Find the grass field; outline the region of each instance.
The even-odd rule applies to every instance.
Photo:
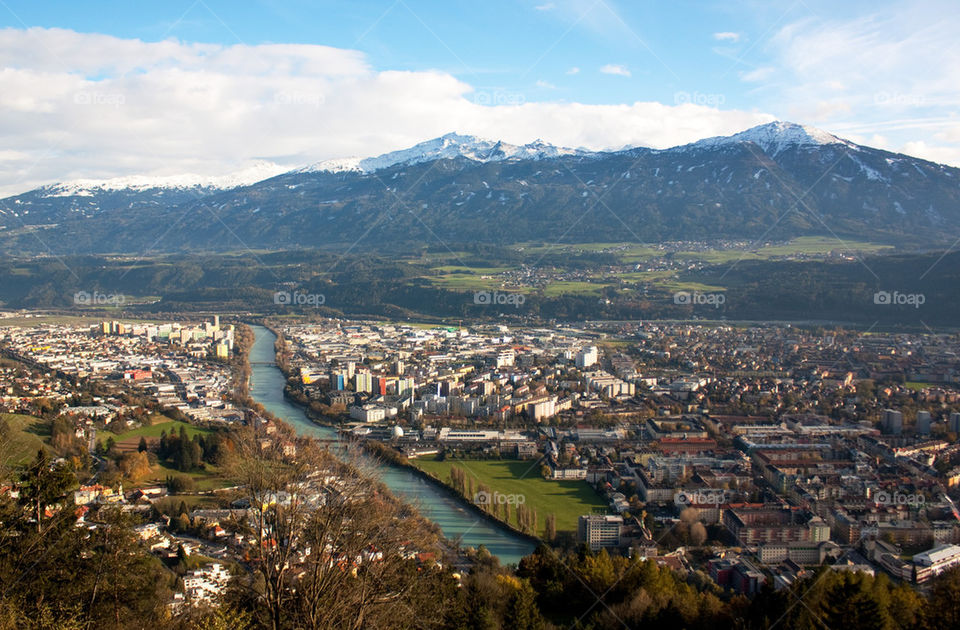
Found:
[[[590,514],[598,509],[606,510],[607,506],[603,499],[584,481],[547,481],[540,476],[540,464],[532,460],[523,461],[511,460],[453,460],[439,461],[427,459],[413,459],[412,463],[422,470],[436,477],[445,483],[449,483],[449,471],[451,466],[455,465],[463,469],[478,482],[486,485],[493,491],[505,494],[524,495],[526,505],[536,510],[538,525],[542,536],[547,514],[555,514],[557,531],[576,531],[578,517],[583,514]]]
[[[563,295],[600,295],[602,289],[610,285],[607,284],[575,281],[555,281],[549,283],[545,288],[543,293],[547,297],[553,297]]]
[[[14,466],[25,463],[34,458],[39,449],[45,448],[45,440],[48,436],[48,428],[42,419],[25,415],[2,413],[0,417],[7,422],[10,432],[4,443],[0,443],[0,466]]]
[[[11,326],[27,328],[31,327],[55,325],[90,326],[98,324],[105,319],[105,315],[52,315],[39,314],[29,317],[19,316],[0,319],[0,327]],[[122,321],[129,323],[163,323],[159,320],[123,317]]]
[[[703,283],[690,281],[670,281],[657,284],[667,291],[673,292],[682,291],[713,292],[722,292],[727,289],[721,286],[709,285]]]
[[[213,430],[174,420],[159,414],[152,416],[153,423],[118,435],[107,431],[98,431],[97,438],[105,441],[109,437],[113,437],[119,451],[136,451],[142,436],[152,445],[159,440],[161,434],[164,430],[168,435],[179,432],[181,427],[185,428],[188,438],[192,439],[194,434],[207,435]],[[128,487],[139,487],[163,484],[169,475],[184,475],[193,479],[197,485],[198,492],[229,486],[230,483],[220,478],[217,468],[208,464],[204,471],[182,473],[164,463],[154,466],[150,475],[133,483],[128,483]]]
[[[676,252],[675,258],[687,260],[698,260],[713,264],[722,264],[731,263],[741,260],[766,260],[777,258],[802,255],[815,256],[821,256],[834,252],[850,253],[854,252],[867,253],[874,253],[893,248],[889,246],[866,242],[844,240],[828,237],[819,237],[807,236],[794,239],[787,243],[776,245],[768,245],[749,252],[736,250],[712,250],[693,252]]]
[[[472,274],[454,273],[427,277],[427,280],[435,287],[448,290],[491,290],[500,289],[502,282],[500,279],[491,277],[487,278]]]
[[[196,491],[200,492],[233,486],[232,482],[220,476],[220,470],[216,467],[205,463],[205,470],[186,473],[179,471],[165,463],[161,463],[153,467],[150,475],[134,483],[125,482],[125,486],[133,488],[165,484],[167,476],[183,476],[190,477],[196,484]]]
[[[149,442],[152,437],[158,439],[164,430],[168,435],[172,433],[179,433],[181,427],[185,427],[188,437],[192,438],[194,433],[205,435],[211,433],[211,429],[195,426],[188,423],[173,420],[165,416],[157,414],[151,417],[153,423],[149,426],[144,426],[119,434],[115,434],[109,431],[103,430],[97,432],[97,438],[105,440],[111,436],[119,445],[132,439],[138,444],[140,437],[146,437]]]

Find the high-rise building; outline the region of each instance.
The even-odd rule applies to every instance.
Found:
[[[949,431],[960,434],[960,412],[951,412],[949,419]]]
[[[923,435],[929,435],[931,431],[931,416],[930,412],[921,410],[917,412],[917,432]]]
[[[885,409],[883,413],[882,429],[884,433],[894,435],[900,435],[902,432],[903,422],[902,417],[902,413],[898,411],[890,409]]]
[[[415,383],[414,379],[410,378],[400,378],[397,382],[397,395],[402,396],[414,393],[415,387]]]
[[[341,390],[345,389],[345,384],[346,378],[345,373],[341,371],[342,372],[331,372],[329,376],[330,388],[332,390]]]
[[[596,346],[587,346],[576,354],[575,362],[577,369],[583,369],[588,368],[596,364],[598,360],[598,350]]]
[[[620,543],[623,518],[619,516],[603,515],[580,515],[578,523],[578,540],[588,545],[592,551],[596,551],[604,547],[618,547]]]
[[[354,377],[354,387],[356,392],[370,393],[373,389],[373,382],[372,375],[368,372],[357,372]]]

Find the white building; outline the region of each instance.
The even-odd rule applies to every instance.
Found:
[[[598,360],[598,350],[596,346],[587,346],[576,354],[575,362],[577,369],[583,369],[588,368],[596,364]]]
[[[385,420],[387,416],[387,410],[382,407],[374,405],[355,406],[350,407],[349,412],[351,418],[365,423],[378,422]]]
[[[215,563],[193,571],[183,577],[184,591],[187,598],[194,604],[211,601],[223,590],[230,578],[229,572],[219,563]]]
[[[623,518],[619,516],[601,515],[581,515],[578,521],[578,540],[587,544],[593,552],[605,547],[618,547],[620,543]]]
[[[951,568],[960,565],[960,545],[939,545],[925,552],[920,553],[913,556],[913,561],[915,568],[915,579],[917,583],[921,583],[939,575]]]

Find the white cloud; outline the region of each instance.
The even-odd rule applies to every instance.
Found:
[[[714,39],[721,41],[738,42],[741,36],[739,33],[733,32],[717,32],[713,34]]]
[[[960,147],[954,146],[933,146],[923,141],[912,141],[903,144],[899,149],[900,152],[939,163],[952,164],[960,165]]]
[[[537,88],[548,89],[556,89],[555,85],[547,81],[543,80],[537,80],[535,84]]]
[[[629,69],[622,65],[616,64],[606,64],[600,68],[600,72],[606,74],[622,76],[627,77],[631,76]]]
[[[759,106],[783,118],[813,124],[841,134],[847,129],[866,138],[882,132],[890,150],[918,152],[918,156],[960,166],[960,137],[950,132],[960,123],[956,115],[960,100],[960,49],[956,45],[956,33],[960,31],[960,17],[952,0],[916,0],[890,5],[881,12],[849,18],[807,18],[780,28],[762,50],[767,55],[762,68],[742,74],[741,78],[757,85],[751,93]]]
[[[44,184],[78,178],[103,178],[135,174],[168,175],[191,173],[214,176],[230,173],[263,159],[291,168],[330,158],[377,155],[453,131],[519,143],[541,138],[560,145],[601,149],[635,145],[665,147],[737,131],[773,119],[760,112],[726,111],[695,105],[671,106],[649,102],[615,105],[532,102],[518,94],[481,103],[473,86],[441,71],[374,71],[360,52],[317,46],[226,46],[168,41],[153,43],[54,29],[0,30],[0,51],[7,67],[0,71],[0,132],[5,140],[0,156],[0,192],[11,195]]]
[[[747,72],[741,73],[740,78],[746,82],[758,82],[763,81],[775,74],[776,70],[774,67],[765,66]]]
[[[579,73],[580,72],[580,68],[575,66],[570,68],[566,71],[567,76],[568,75],[574,75]]]
[[[552,10],[556,8],[556,4],[552,2],[548,2],[543,4],[535,6],[535,10],[540,11],[548,11]]]

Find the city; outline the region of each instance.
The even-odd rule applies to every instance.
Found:
[[[0,5],[0,555],[0,630],[960,630],[960,45],[956,0],[747,1],[497,0],[482,3],[387,0],[293,2],[4,0]]]
[[[408,468],[452,492],[479,517],[546,545],[648,559],[680,575],[703,574],[723,590],[753,597],[765,588],[784,589],[821,567],[879,575],[923,589],[930,580],[960,564],[960,446],[960,391],[957,386],[957,335],[891,334],[769,326],[740,327],[648,322],[531,328],[490,325],[447,327],[342,320],[296,323],[266,320],[278,334],[276,361],[288,380],[283,394],[344,445],[356,444],[393,466]],[[232,574],[225,567],[247,566],[257,518],[252,497],[232,488],[225,453],[248,439],[292,462],[310,441],[255,403],[240,384],[252,334],[244,322],[224,324],[215,315],[207,321],[149,324],[112,320],[85,326],[63,324],[0,328],[0,347],[6,359],[0,382],[5,436],[15,435],[18,419],[51,417],[49,446],[91,477],[69,496],[79,524],[110,505],[147,519],[134,530],[145,548],[167,564],[207,558],[183,576],[181,589],[171,592],[170,610],[218,602]],[[357,480],[326,451],[326,465],[309,473],[295,493],[279,490],[270,500],[315,511]],[[426,567],[470,566],[478,550],[440,545],[434,533],[432,543],[404,544],[395,553]],[[308,566],[310,548],[293,545],[290,567]],[[9,498],[18,498],[16,485],[4,488]]]

